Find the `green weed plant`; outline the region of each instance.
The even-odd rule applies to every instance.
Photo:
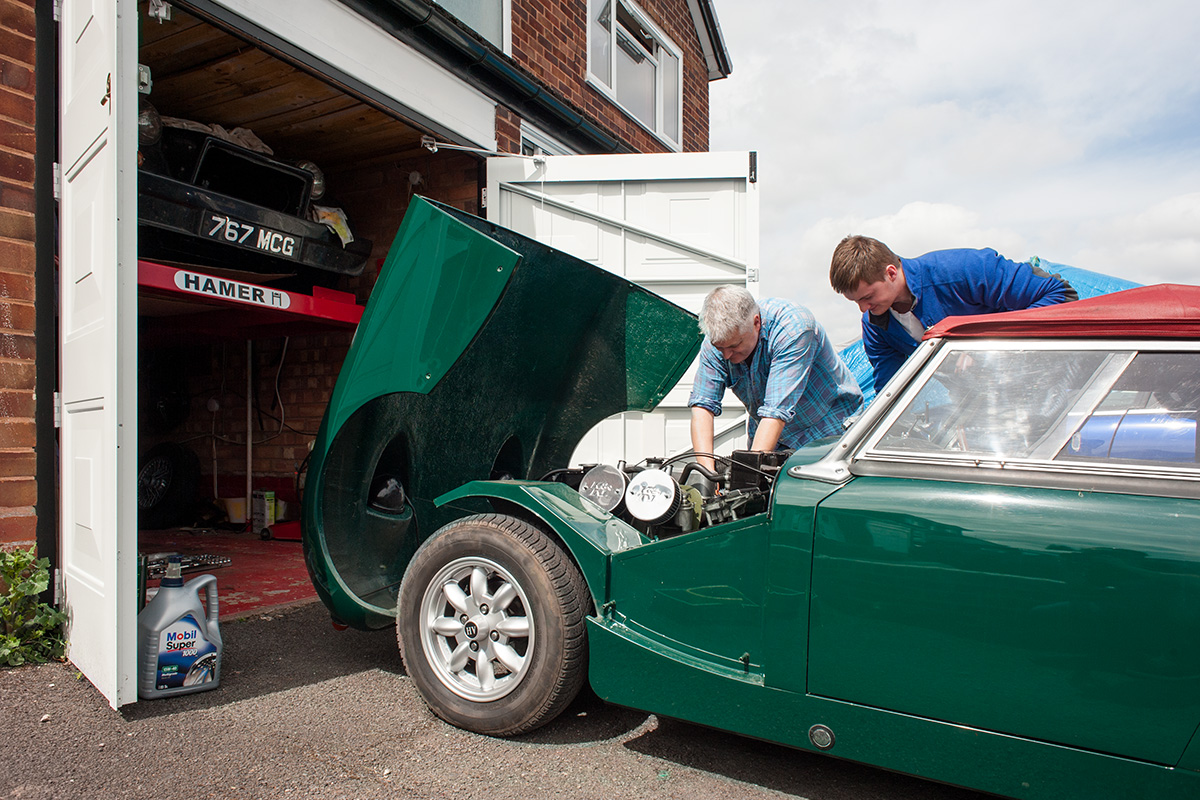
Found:
[[[62,658],[65,650],[62,625],[67,619],[66,615],[40,600],[40,596],[49,586],[49,559],[36,559],[33,548],[0,551],[0,666],[16,667],[26,663],[39,663]]]

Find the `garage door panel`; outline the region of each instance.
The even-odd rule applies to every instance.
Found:
[[[758,200],[749,153],[690,153],[686,154],[607,156],[553,156],[542,159],[493,158],[488,160],[488,219],[629,279],[695,313],[705,295],[715,286],[731,283],[745,286],[757,295],[757,270],[748,269],[758,261]],[[573,463],[635,462],[647,456],[667,456],[690,448],[690,411],[686,406],[695,372],[695,363],[652,414],[630,412],[605,421],[586,436],[575,453]],[[729,407],[718,425],[718,431],[732,431],[720,440],[727,453],[731,438],[744,447],[744,410],[730,397]]]
[[[137,9],[133,0],[65,0],[60,31],[60,162],[63,172],[60,212],[60,393],[62,398],[60,526],[64,603],[68,616],[68,656],[114,707],[136,700],[136,413],[136,269],[123,271],[121,266],[136,264],[136,93]]]

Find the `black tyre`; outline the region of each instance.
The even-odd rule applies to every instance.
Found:
[[[143,456],[139,467],[137,487],[139,528],[150,530],[166,528],[189,521],[187,517],[194,512],[196,491],[199,479],[199,464],[197,456],[188,448],[178,443],[168,442],[153,447]]]
[[[452,724],[482,734],[508,736],[528,732],[554,719],[576,696],[586,677],[587,646],[584,616],[590,600],[581,576],[563,549],[541,530],[519,519],[501,515],[483,515],[458,520],[439,530],[415,552],[402,582],[398,605],[398,638],[406,669],[431,711]]]
[[[166,434],[178,427],[190,416],[191,402],[184,366],[193,360],[185,353],[172,350],[152,357],[150,364],[139,372],[139,399],[142,414],[140,422],[143,431],[155,435]]]

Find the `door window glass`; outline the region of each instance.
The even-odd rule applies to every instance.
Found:
[[[1098,405],[1074,431],[1056,455],[1056,460],[1112,461],[1177,466],[1197,464],[1197,411],[1200,406],[1200,353],[1140,353],[1129,365]]]

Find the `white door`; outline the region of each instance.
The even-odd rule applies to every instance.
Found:
[[[720,284],[739,284],[758,294],[758,194],[752,152],[582,156],[550,156],[539,158],[488,158],[487,215],[488,219],[636,282],[696,314],[706,293]],[[602,423],[583,439],[572,458],[572,464],[634,462],[644,457],[670,455],[690,449],[690,412],[686,405],[695,371],[695,363],[654,413],[629,412]],[[747,447],[745,410],[730,392],[723,401],[725,411],[717,420],[717,452]]]
[[[60,23],[60,256],[61,532],[61,557],[68,624],[68,657],[115,707],[136,701],[136,392],[136,72],[137,12],[134,0],[65,0]]]

